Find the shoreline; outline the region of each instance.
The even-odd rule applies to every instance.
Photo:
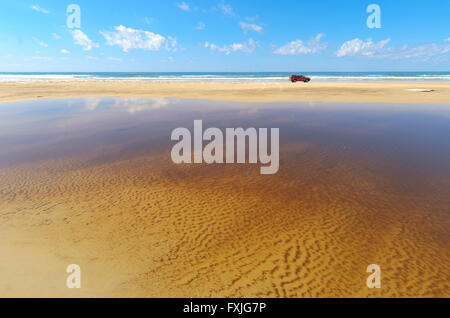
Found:
[[[308,83],[274,82],[210,82],[204,81],[186,82],[124,81],[79,80],[75,81],[46,81],[24,82],[0,82],[0,103],[5,103],[46,99],[101,97],[140,98],[169,97],[223,101],[248,102],[364,102],[389,103],[440,104],[450,104],[450,82],[357,82],[312,82]],[[432,92],[413,92],[406,89],[432,89]]]

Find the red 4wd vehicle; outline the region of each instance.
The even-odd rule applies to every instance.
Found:
[[[306,83],[310,81],[310,78],[307,77],[302,75],[291,75],[290,77],[290,81],[294,83],[294,82],[301,81]]]

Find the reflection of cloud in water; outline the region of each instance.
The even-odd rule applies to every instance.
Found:
[[[102,99],[103,98],[90,98],[85,100],[85,109],[88,110],[92,110],[90,111],[96,110],[99,104],[101,103]]]
[[[149,110],[154,110],[162,108],[167,106],[171,101],[167,98],[119,98],[114,100],[110,107],[116,109],[120,110],[124,110],[131,114]],[[87,98],[84,103],[84,109],[92,111],[96,110],[102,102],[105,102],[105,99],[101,98]]]
[[[255,114],[259,112],[260,111],[260,107],[258,106],[254,106],[247,109],[244,109],[239,111],[239,115]]]
[[[131,114],[137,113],[142,111],[159,109],[165,107],[170,103],[169,99],[165,98],[140,99],[132,98],[128,98],[124,99],[116,99],[114,103],[113,107],[119,107],[124,109]]]

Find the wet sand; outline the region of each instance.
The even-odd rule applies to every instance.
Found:
[[[171,97],[225,101],[256,102],[299,101],[351,102],[406,103],[419,103],[448,104],[450,100],[450,82],[313,82],[307,83],[271,82],[164,82],[123,81],[40,81],[36,82],[6,82],[0,83],[0,103],[16,101],[57,98],[97,97]],[[406,91],[410,89],[432,89],[432,92],[422,92]]]
[[[0,133],[0,252],[0,296],[113,297],[449,297],[450,195],[450,150],[449,111],[432,105],[402,106],[279,103],[266,105],[167,100],[129,100],[105,103],[101,100],[9,104],[3,109]],[[259,175],[259,165],[174,165],[170,159],[170,130],[180,126],[192,129],[192,119],[203,118],[205,127],[280,127],[280,171],[274,175]],[[65,267],[71,263],[80,264],[82,272],[82,289],[67,289]],[[382,287],[368,290],[366,267],[373,263],[381,265]]]

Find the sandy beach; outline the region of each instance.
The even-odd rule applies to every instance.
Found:
[[[114,308],[125,298],[145,298],[136,302],[150,312],[173,314],[289,317],[291,312],[337,308],[349,313],[345,306],[370,298],[400,302],[403,297],[411,310],[420,298],[450,298],[450,32],[450,1],[307,1],[258,2],[230,0],[200,1],[82,1],[74,2],[48,1],[0,1],[1,24],[0,75],[0,298],[113,298]]]
[[[448,297],[449,229],[449,149],[447,117],[431,112],[429,107],[390,113],[390,108],[375,104],[362,110],[363,106],[331,110],[324,105],[287,107],[280,103],[262,106],[258,102],[233,109],[233,103],[202,101],[181,101],[161,107],[138,108],[139,112],[129,112],[127,107],[138,101],[127,100],[122,104],[115,100],[104,105],[71,101],[43,101],[4,106],[12,113],[17,112],[20,116],[2,114],[0,167],[0,297],[43,297]],[[276,175],[262,176],[254,165],[176,165],[170,159],[170,130],[192,120],[201,113],[206,122],[232,126],[247,125],[280,127],[282,134],[280,153],[280,170]],[[82,271],[82,289],[68,289],[65,283],[68,264],[79,264]],[[366,288],[368,264],[380,264],[382,271],[382,289]]]
[[[84,97],[173,97],[195,99],[252,102],[303,101],[348,102],[408,103],[450,104],[450,82],[325,82],[295,83],[285,82],[155,82],[133,81],[38,81],[36,82],[6,82],[0,83],[0,103],[40,99]],[[406,90],[417,89],[432,89],[432,92],[415,92]]]

